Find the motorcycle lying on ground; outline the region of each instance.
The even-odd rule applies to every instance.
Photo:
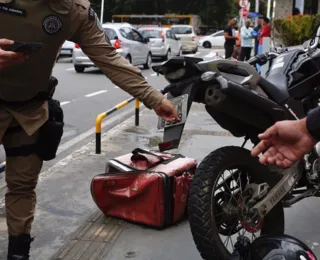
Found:
[[[193,102],[204,104],[207,113],[223,128],[236,137],[245,139],[242,147],[232,146],[221,147],[207,155],[199,165],[190,188],[188,204],[188,212],[191,231],[195,244],[203,259],[210,260],[228,259],[233,249],[232,236],[243,235],[247,232],[254,238],[260,235],[283,235],[285,226],[284,215],[284,208],[289,207],[307,197],[319,196],[320,172],[320,144],[317,144],[312,152],[290,168],[280,169],[275,166],[261,165],[257,158],[253,158],[245,145],[250,140],[253,146],[259,143],[258,135],[277,122],[284,120],[297,120],[305,117],[309,111],[319,106],[320,90],[320,27],[318,26],[307,48],[261,54],[246,62],[219,59],[205,61],[199,58],[185,57],[174,57],[158,66],[153,67],[153,71],[163,75],[170,84],[163,90],[177,107],[181,121],[173,123],[159,121],[159,128],[164,128],[163,143],[159,144],[159,149],[163,151],[178,148],[186,121]],[[261,66],[269,63],[269,68],[265,77],[261,77],[254,68],[257,63]]]

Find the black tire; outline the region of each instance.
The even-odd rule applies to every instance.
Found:
[[[128,55],[124,58],[131,64],[132,60],[131,61],[131,57],[132,56]]]
[[[199,165],[191,185],[189,194],[188,209],[189,221],[192,235],[197,248],[204,260],[222,260],[229,259],[230,253],[221,240],[216,225],[215,217],[212,213],[215,205],[211,199],[212,191],[219,176],[222,171],[238,166],[244,167],[249,170],[251,178],[254,179],[254,183],[258,183],[267,182],[272,188],[279,180],[278,176],[273,174],[268,171],[267,167],[260,164],[257,158],[253,158],[248,150],[243,148],[230,146],[218,149],[208,155]],[[285,226],[284,219],[284,212],[281,202],[265,217],[261,233],[264,234],[283,234]]]
[[[75,65],[74,68],[77,73],[83,73],[85,69],[85,68],[86,67],[82,66]]]
[[[152,56],[150,52],[147,57],[146,63],[143,65],[144,69],[150,69],[151,68],[152,60]]]
[[[171,50],[169,49],[167,53],[164,57],[164,61],[167,61],[171,56]]]
[[[212,46],[210,42],[209,41],[205,41],[203,44],[203,47],[206,48],[211,48]]]

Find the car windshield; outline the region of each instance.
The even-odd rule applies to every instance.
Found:
[[[175,35],[176,34],[192,34],[192,28],[188,27],[171,27],[171,28]]]
[[[144,38],[161,38],[161,31],[157,30],[147,29],[143,30],[140,30],[140,32]]]
[[[114,40],[118,38],[116,31],[110,28],[106,28],[104,29],[107,35],[110,40]]]

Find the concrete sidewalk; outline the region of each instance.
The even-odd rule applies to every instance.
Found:
[[[162,139],[163,132],[156,129],[157,118],[153,112],[146,109],[141,112],[140,127],[134,127],[134,118],[130,118],[106,133],[102,137],[102,155],[95,155],[95,141],[74,152],[42,174],[37,190],[38,198],[37,211],[33,227],[33,233],[35,240],[32,245],[31,260],[61,259],[96,260],[94,259],[122,260],[133,258],[139,260],[170,260],[201,259],[193,243],[188,222],[184,221],[173,227],[160,231],[147,228],[103,216],[97,208],[92,199],[90,192],[90,184],[93,177],[98,174],[104,172],[106,162],[110,159],[131,151],[137,147],[152,149],[157,149],[157,145]],[[241,145],[244,140],[235,138],[217,125],[207,113],[202,105],[194,104],[187,122],[181,144],[178,152],[186,156],[195,158],[199,162],[212,151],[222,146],[233,145]],[[318,223],[318,209],[320,205],[319,200],[310,199],[298,204],[292,209],[286,210],[286,227],[289,234],[294,235],[315,247],[319,244],[320,227]],[[0,260],[6,260],[7,239],[4,212],[0,212]],[[305,224],[296,225],[298,221],[304,219]],[[315,253],[320,253],[316,247]],[[251,148],[250,142],[246,147]]]
[[[193,248],[193,258],[179,256],[179,259],[199,259],[199,255],[193,245],[187,222],[183,222],[175,227],[167,229],[163,231],[158,231],[127,223],[127,222],[104,217],[99,210],[93,210],[93,212],[71,236],[68,242],[56,253],[52,259],[123,259],[129,258],[144,259],[172,259],[163,257],[168,247],[164,242],[169,243],[171,248],[175,242],[177,246],[181,245],[181,240],[188,239],[188,247]],[[107,160],[119,155],[130,152],[137,147],[152,149],[157,149],[157,145],[162,139],[163,132],[156,129],[157,122],[157,118],[153,112],[145,109],[140,118],[140,127],[134,127],[134,121],[131,119],[119,126],[117,130],[113,130],[115,134],[112,137],[109,133],[102,138],[102,151],[103,155],[95,155],[93,145],[87,150],[90,154],[82,153],[79,159],[88,165],[84,166],[87,170],[90,166],[93,170],[88,173],[90,177],[86,181],[87,190],[83,190],[83,195],[90,197],[89,189],[90,179],[94,175],[102,172]],[[229,133],[220,128],[206,113],[203,106],[198,104],[194,104],[189,117],[180,146],[179,151],[174,151],[196,159],[200,162],[204,157],[213,150],[223,145],[233,144],[240,145],[242,141],[231,137]],[[91,209],[96,209],[93,201],[89,199],[85,206]],[[174,242],[166,239],[168,236],[175,237]],[[158,241],[162,246],[157,247]],[[189,252],[184,256],[190,256]],[[79,161],[75,157],[74,160]],[[208,140],[210,144],[208,147]]]

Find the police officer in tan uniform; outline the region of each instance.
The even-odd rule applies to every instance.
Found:
[[[46,140],[56,139],[54,145],[59,144],[62,135],[61,118],[58,120],[50,106],[59,111],[59,106],[42,93],[47,93],[48,84],[56,58],[61,47],[66,39],[78,43],[84,52],[102,71],[115,84],[144,103],[147,108],[154,109],[158,115],[167,120],[174,120],[179,118],[171,102],[164,98],[161,93],[147,84],[139,69],[131,65],[116,52],[103,30],[99,21],[88,0],[0,0],[0,140],[6,152],[6,180],[8,189],[5,197],[7,226],[9,236],[8,259],[29,259],[30,244],[33,239],[30,235],[36,204],[36,195],[35,190],[43,162],[51,157],[46,155],[50,149],[51,143]],[[14,41],[19,42],[34,42],[43,43],[44,47],[38,52],[28,55],[18,52],[7,51]]]

